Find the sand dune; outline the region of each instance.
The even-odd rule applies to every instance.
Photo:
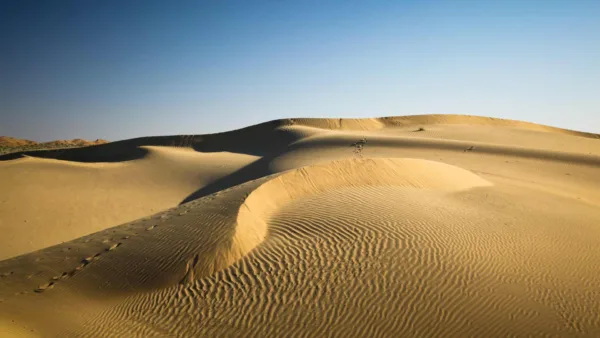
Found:
[[[0,228],[7,242],[0,248],[0,258],[7,258],[67,241],[112,226],[137,219],[177,205],[188,195],[200,188],[256,160],[255,156],[240,154],[225,154],[221,153],[205,154],[184,148],[168,149],[153,147],[143,147],[149,153],[142,159],[127,162],[105,163],[86,163],[29,157],[0,163],[3,191],[0,200]]]
[[[596,135],[515,121],[469,116],[426,115],[356,120],[334,119],[292,119],[273,121],[221,134],[139,138],[84,148],[10,154],[0,157],[0,231],[4,237],[0,260],[0,336],[78,337],[331,336],[341,337],[520,336],[600,336],[600,249],[600,138]]]

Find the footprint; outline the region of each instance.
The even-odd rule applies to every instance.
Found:
[[[61,279],[67,279],[65,278],[69,277],[69,273],[67,272],[63,272],[60,276],[56,276],[52,277],[53,282],[54,281],[57,281]]]
[[[39,293],[44,292],[45,290],[53,288],[55,283],[54,282],[50,282],[39,286],[38,288],[34,290],[34,292]]]
[[[84,266],[87,265],[93,261],[93,259],[97,256],[89,256],[91,257],[84,258],[81,262]]]
[[[120,243],[116,243],[112,245],[108,248],[107,247],[106,251],[111,251],[115,249],[121,245],[123,243],[118,242]]]
[[[68,273],[69,278],[70,277],[73,277],[74,275],[80,271],[81,271],[81,269],[86,265],[82,264],[80,265]]]

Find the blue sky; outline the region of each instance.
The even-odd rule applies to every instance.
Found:
[[[149,135],[198,134],[223,131],[284,117],[366,117],[437,113],[468,114],[510,118],[600,133],[600,1],[500,1],[208,1],[10,1],[0,1],[0,134],[42,141],[77,137],[115,140]]]

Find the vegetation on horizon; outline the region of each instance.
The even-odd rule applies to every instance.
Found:
[[[10,153],[32,151],[63,149],[83,147],[107,143],[108,141],[100,139],[95,141],[78,140],[60,141],[55,141],[40,143],[18,144],[0,144],[0,155],[4,155]]]

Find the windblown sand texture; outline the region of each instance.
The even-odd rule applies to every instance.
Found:
[[[522,122],[471,116],[425,115],[369,119],[291,119],[274,121],[221,134],[139,138],[83,148],[16,153],[0,157],[0,337],[476,337],[539,336],[600,337],[600,136]]]

